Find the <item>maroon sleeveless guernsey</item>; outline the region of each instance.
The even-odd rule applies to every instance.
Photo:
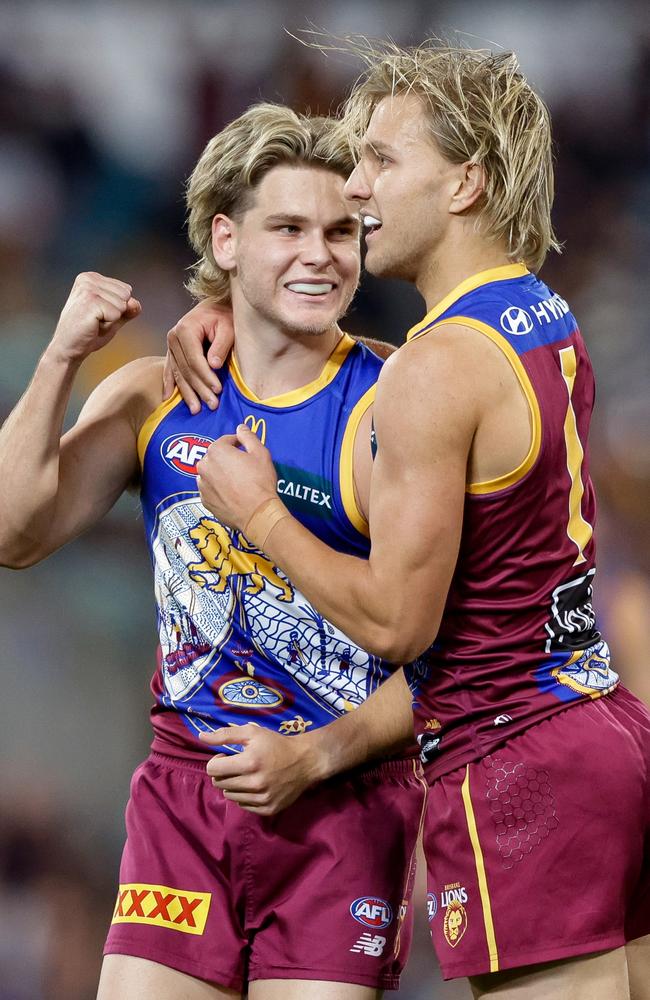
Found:
[[[449,322],[476,329],[501,348],[518,378],[529,404],[533,437],[528,455],[518,468],[496,480],[467,485],[460,550],[437,637],[432,647],[405,670],[414,695],[416,731],[431,779],[487,754],[496,746],[544,718],[577,703],[604,695],[615,688],[619,678],[610,668],[608,647],[597,630],[591,601],[596,559],[594,541],[595,497],[589,474],[587,438],[594,397],[593,373],[581,334],[566,302],[521,265],[510,265],[479,273],[461,284],[408,333],[408,339],[434,335]]]

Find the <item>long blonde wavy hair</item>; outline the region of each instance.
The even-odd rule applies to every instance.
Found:
[[[391,42],[376,43],[363,39],[346,39],[344,46],[317,45],[318,49],[343,48],[362,58],[367,66],[343,108],[343,120],[353,149],[358,147],[377,103],[389,95],[412,93],[423,102],[432,138],[442,154],[452,163],[472,162],[483,166],[487,185],[477,207],[476,224],[488,239],[504,240],[510,260],[523,261],[533,270],[539,270],[550,248],[560,252],[551,221],[554,186],[550,119],[547,107],[521,74],[516,56],[510,52],[494,54],[489,51],[446,46],[434,39],[412,48],[402,48]]]
[[[354,164],[349,143],[340,122],[331,118],[300,115],[286,107],[269,103],[261,103],[251,107],[209,141],[187,183],[186,192],[189,240],[198,257],[185,287],[197,298],[213,297],[220,302],[230,303],[230,275],[216,264],[212,249],[212,219],[221,213],[238,220],[253,203],[255,188],[272,168],[278,165],[308,165],[330,170],[345,178],[349,176]]]

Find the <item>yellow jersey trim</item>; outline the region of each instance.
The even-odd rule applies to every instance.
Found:
[[[542,433],[542,421],[538,400],[527,372],[519,357],[505,337],[483,322],[470,317],[459,316],[442,320],[431,329],[435,330],[445,325],[460,325],[472,328],[486,336],[502,351],[509,362],[521,386],[528,404],[532,422],[532,438],[528,453],[520,465],[510,472],[490,480],[467,484],[466,491],[473,495],[482,495],[500,491],[516,483],[523,478],[532,467],[537,459],[541,447]]]
[[[577,359],[574,346],[570,346],[559,351],[561,370],[568,394],[568,404],[564,424],[564,434],[567,457],[567,469],[571,483],[569,498],[569,518],[566,533],[577,549],[577,555],[573,565],[578,565],[586,561],[584,550],[593,536],[593,526],[582,516],[582,501],[584,493],[584,486],[582,478],[582,469],[584,458],[584,452],[578,432],[576,417],[572,401],[573,390],[577,371]]]
[[[139,460],[141,468],[143,467],[146,450],[150,440],[159,424],[182,400],[179,390],[175,388],[171,396],[165,400],[151,413],[142,426],[138,435],[137,442],[137,448]]]
[[[354,487],[354,446],[359,425],[363,417],[374,401],[377,386],[373,384],[357,402],[351,412],[343,437],[339,465],[339,476],[342,502],[346,515],[356,530],[368,538],[370,537],[368,522],[358,505]]]
[[[491,908],[490,898],[483,854],[477,829],[476,821],[471,798],[469,765],[467,765],[461,791],[469,835],[474,855],[482,907],[484,924],[490,962],[490,972],[499,971],[499,960]]]
[[[230,354],[229,369],[236,386],[243,395],[252,402],[278,408],[296,405],[305,401],[316,394],[331,382],[338,373],[343,363],[356,342],[353,338],[344,333],[333,350],[319,375],[316,379],[304,386],[272,397],[261,399],[248,387],[243,378],[237,363],[234,351]]]
[[[417,336],[424,331],[456,301],[464,295],[477,288],[489,283],[522,277],[530,272],[524,264],[512,264],[497,267],[480,272],[466,279],[458,285],[434,307],[427,314],[421,321],[409,330],[406,337],[407,341]]]

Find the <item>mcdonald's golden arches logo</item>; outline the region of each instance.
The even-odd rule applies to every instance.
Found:
[[[251,430],[255,434],[260,438],[262,444],[265,445],[267,432],[266,422],[264,418],[256,418],[254,415],[250,414],[245,417],[244,422]]]

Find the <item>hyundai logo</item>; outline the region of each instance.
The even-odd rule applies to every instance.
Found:
[[[500,320],[500,324],[505,333],[518,336],[530,333],[533,328],[533,323],[527,311],[519,307],[510,307],[502,313]]]

